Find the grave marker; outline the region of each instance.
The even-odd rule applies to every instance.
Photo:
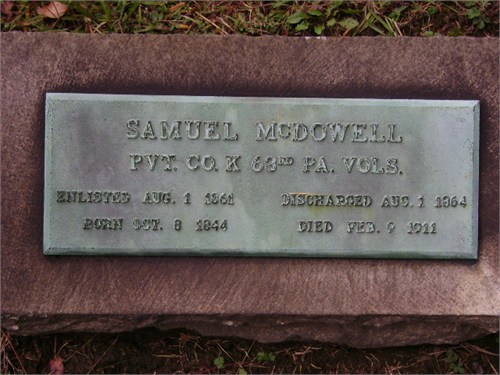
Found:
[[[476,259],[477,253],[479,102],[470,101],[341,99],[102,95],[49,93],[46,102],[46,134],[44,252],[49,255],[243,255],[260,256],[430,258]]]
[[[2,167],[1,325],[11,333],[26,334],[62,331],[86,331],[115,332],[147,327],[192,329],[206,335],[247,337],[265,342],[289,340],[323,340],[361,347],[457,342],[498,331],[500,263],[498,248],[498,193],[499,45],[495,38],[247,38],[238,36],[86,35],[59,33],[2,33],[1,75]],[[45,121],[46,93],[59,93],[245,97],[364,98],[426,100],[480,101],[478,240],[478,260],[311,258],[268,257],[116,256],[47,256],[43,254]],[[273,143],[288,145],[285,138],[273,142],[252,140],[267,152]],[[167,153],[160,140],[150,140],[151,153]],[[99,169],[102,182],[112,178],[112,170]],[[159,114],[147,110],[147,116],[125,118],[146,121]],[[125,147],[122,154],[124,171],[131,162]],[[288,212],[306,212],[300,207],[279,207]],[[345,168],[339,163],[330,175],[332,179]],[[256,181],[272,174],[253,172]],[[222,144],[234,141],[213,141],[215,151]],[[118,191],[119,186],[102,186],[108,191]],[[229,136],[242,133],[231,126]],[[383,179],[401,176],[374,175]],[[82,184],[67,188],[83,190]],[[224,126],[216,133],[224,136]],[[322,143],[312,140],[315,148]],[[395,212],[403,209],[386,208]]]

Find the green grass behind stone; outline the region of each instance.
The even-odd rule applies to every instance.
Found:
[[[44,11],[44,7],[51,7],[58,2],[8,1],[2,2],[1,31],[65,31],[87,33],[152,33],[175,34],[239,34],[255,36],[268,35],[299,36],[378,36],[499,36],[499,2],[495,1],[309,1],[171,1],[167,2],[151,1],[62,1],[64,11],[53,15]]]

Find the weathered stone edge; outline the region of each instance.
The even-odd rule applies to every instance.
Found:
[[[70,314],[17,316],[5,314],[2,318],[2,327],[10,333],[16,335],[28,335],[44,333],[79,332],[121,332],[144,328],[157,328],[161,330],[182,329],[192,330],[206,336],[225,337],[243,337],[269,343],[288,341],[317,341],[332,342],[358,348],[366,348],[430,344],[444,344],[479,338],[499,331],[500,318],[496,316],[471,316],[373,315],[297,316],[285,315],[267,316],[189,315],[146,315],[138,317],[137,315],[98,315]]]

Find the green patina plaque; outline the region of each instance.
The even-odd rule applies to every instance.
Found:
[[[112,95],[48,93],[46,99],[44,253],[48,255],[202,255],[477,259],[479,103],[474,101],[224,97]]]

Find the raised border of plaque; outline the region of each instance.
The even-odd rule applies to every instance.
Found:
[[[46,93],[46,121],[44,251],[46,255],[183,255],[466,259],[476,259],[478,235],[479,101],[434,100],[290,98],[166,96]]]

